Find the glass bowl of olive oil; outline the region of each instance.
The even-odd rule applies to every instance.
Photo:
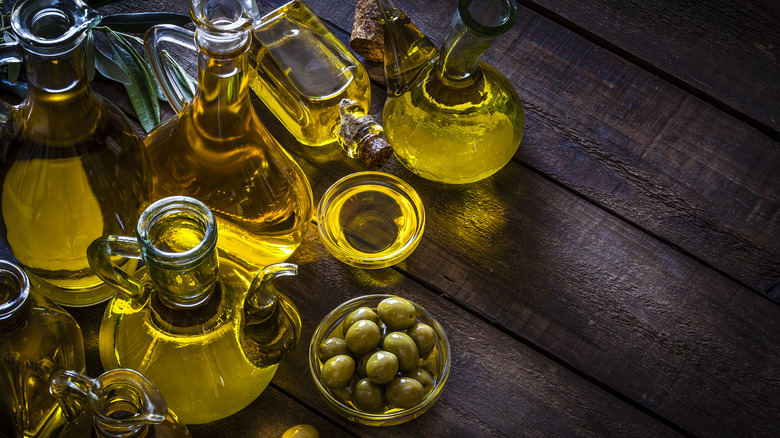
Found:
[[[424,230],[425,216],[422,201],[416,191],[407,182],[387,173],[365,171],[351,174],[334,183],[322,197],[317,210],[317,221],[323,244],[336,258],[349,265],[361,268],[378,269],[394,265],[406,258],[418,246]]]

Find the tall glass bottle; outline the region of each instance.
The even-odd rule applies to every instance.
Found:
[[[196,42],[198,49],[198,89],[195,96],[176,117],[168,120],[151,132],[145,141],[151,158],[155,183],[155,199],[173,195],[184,195],[198,198],[212,210],[217,220],[220,236],[218,246],[222,257],[255,271],[264,266],[283,261],[289,257],[302,241],[312,216],[312,194],[306,175],[259,120],[250,102],[247,71],[247,51],[250,43],[251,13],[245,9],[255,2],[204,0],[192,0],[191,14],[196,24]],[[182,44],[191,44],[191,39],[184,29],[173,26],[158,26],[147,32],[146,47],[158,79],[166,91],[176,87],[160,69],[160,43],[166,41]]]
[[[85,361],[82,334],[77,322],[64,310],[49,300],[30,291],[30,284],[24,271],[16,265],[5,261],[0,261],[0,436],[17,437],[49,436],[51,432],[63,423],[64,419],[55,399],[48,393],[48,382],[56,371],[66,369],[85,371]]]
[[[57,400],[67,420],[66,424],[54,434],[53,438],[179,438],[190,437],[188,429],[168,407],[163,395],[142,375],[134,370],[124,369],[109,370],[96,379],[92,379],[81,373],[71,370],[59,371],[52,377],[49,389],[51,393]]]
[[[155,202],[141,215],[136,237],[105,236],[92,243],[87,251],[92,268],[119,291],[106,308],[100,331],[100,355],[105,369],[130,368],[143,373],[163,394],[172,410],[187,424],[209,422],[229,416],[252,402],[266,387],[272,378],[281,359],[293,349],[300,335],[300,318],[292,302],[274,289],[271,281],[279,275],[295,275],[296,265],[278,264],[267,266],[254,277],[236,264],[217,255],[218,228],[214,217],[204,204],[189,197],[171,197]],[[136,277],[123,272],[113,263],[119,257],[142,258],[145,264]]]
[[[28,273],[34,288],[58,303],[74,306],[90,305],[108,298],[112,293],[89,268],[85,250],[92,240],[106,233],[124,233],[133,229],[142,205],[150,199],[152,181],[148,158],[142,143],[125,115],[108,102],[93,93],[86,78],[84,63],[85,36],[100,17],[79,0],[59,1],[24,0],[14,5],[11,14],[11,26],[19,42],[0,45],[0,57],[5,61],[24,61],[27,73],[28,95],[24,102],[10,109],[9,118],[0,135],[0,179],[2,183],[2,213],[9,245],[14,255]]]
[[[522,105],[512,84],[500,73],[480,58],[496,37],[510,29],[516,20],[517,6],[513,0],[460,0],[448,34],[439,52],[391,0],[378,0],[382,14],[385,43],[385,69],[389,94],[383,112],[385,130],[397,158],[410,170],[427,179],[448,183],[467,183],[484,179],[502,168],[513,156],[520,144],[524,122]]]

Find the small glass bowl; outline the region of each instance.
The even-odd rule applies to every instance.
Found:
[[[333,392],[324,386],[321,380],[320,371],[322,364],[318,357],[318,347],[322,341],[329,338],[332,331],[341,328],[340,324],[348,314],[360,307],[368,307],[376,311],[377,305],[384,299],[395,296],[378,294],[358,297],[345,302],[326,315],[317,328],[312,338],[309,348],[309,368],[318,391],[321,395],[335,411],[349,420],[366,425],[375,426],[389,426],[403,423],[418,417],[427,411],[438,399],[449,375],[451,362],[449,342],[442,327],[431,314],[418,304],[412,302],[417,312],[417,320],[432,327],[436,335],[436,346],[426,359],[420,359],[423,367],[429,370],[436,370],[434,386],[418,404],[410,408],[391,408],[382,413],[371,413],[363,411],[335,396]]]
[[[401,179],[387,173],[366,171],[351,174],[337,181],[324,194],[317,208],[317,222],[323,244],[336,258],[349,265],[361,268],[378,269],[394,265],[406,258],[419,244],[424,230],[425,216],[422,200],[413,188]]]

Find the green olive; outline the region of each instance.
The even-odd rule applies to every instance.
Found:
[[[348,355],[349,353],[344,339],[335,337],[331,337],[321,342],[319,346],[319,359],[324,362],[333,357],[340,355]]]
[[[366,377],[356,382],[353,389],[353,402],[358,409],[368,412],[375,413],[384,411],[386,404],[383,388]]]
[[[415,379],[403,377],[398,377],[391,382],[385,389],[385,395],[387,402],[398,408],[409,408],[418,404],[422,399],[425,392],[421,383]]]
[[[373,353],[368,360],[366,366],[366,372],[369,379],[375,383],[382,385],[391,382],[396,376],[399,367],[397,357],[392,353],[380,350],[380,351]]]
[[[431,326],[423,323],[416,323],[406,332],[413,340],[417,346],[420,357],[425,358],[432,351],[436,344],[436,334]]]
[[[361,378],[367,377],[366,366],[369,359],[374,353],[382,350],[376,349],[371,351],[360,356],[356,362],[356,371],[357,375]]]
[[[430,391],[434,384],[433,376],[429,372],[421,368],[419,368],[405,373],[400,377],[405,377],[412,378],[416,380],[421,383],[425,392],[426,393]]]
[[[413,304],[407,300],[399,297],[392,297],[383,300],[378,304],[377,311],[378,315],[383,323],[387,325],[392,330],[402,330],[410,327],[416,322],[417,314],[416,310]]]
[[[362,320],[369,320],[373,322],[378,325],[381,323],[378,316],[371,308],[367,307],[361,307],[349,313],[345,319],[341,322],[341,328],[345,336],[349,328],[356,322]]]
[[[344,402],[352,401],[353,396],[352,391],[354,384],[358,380],[358,376],[354,373],[347,384],[343,388],[335,389],[331,389],[332,395]]]
[[[347,330],[345,338],[348,349],[355,354],[361,354],[366,353],[376,348],[379,343],[380,337],[380,330],[377,324],[368,320],[360,320],[355,323]]]
[[[402,332],[392,332],[387,335],[383,341],[382,348],[387,351],[394,354],[398,360],[399,370],[403,372],[413,370],[418,367],[419,358],[419,354],[415,343],[410,336]]]
[[[316,428],[310,425],[306,424],[300,424],[302,425],[297,425],[290,428],[283,433],[282,438],[319,438],[319,434]]]
[[[350,381],[355,371],[355,363],[353,358],[348,355],[338,355],[327,360],[321,369],[320,375],[323,385],[331,389],[340,389],[345,387]]]

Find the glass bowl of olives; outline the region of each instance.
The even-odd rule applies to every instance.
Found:
[[[347,301],[326,315],[314,333],[309,347],[309,367],[318,391],[334,410],[351,421],[374,426],[388,426],[403,423],[421,415],[433,405],[440,395],[450,372],[450,346],[443,329],[433,316],[421,306],[403,298],[391,295],[367,295]]]

